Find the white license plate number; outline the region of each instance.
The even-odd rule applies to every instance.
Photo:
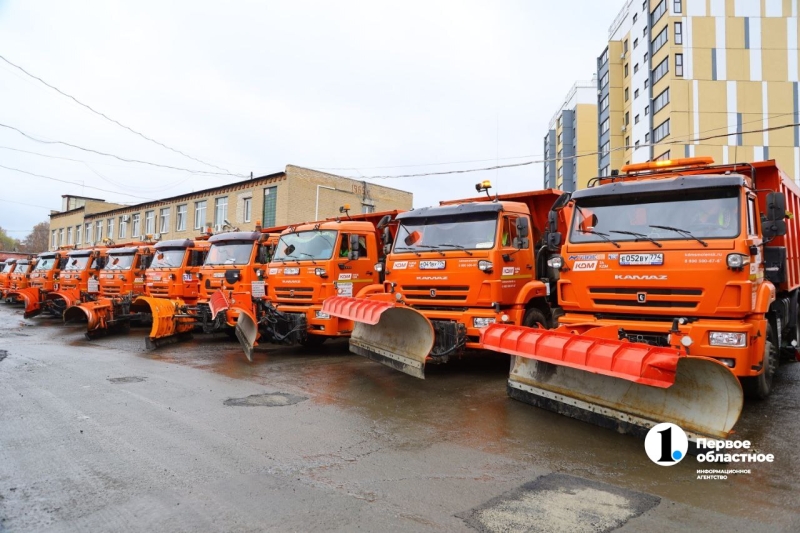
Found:
[[[662,253],[644,253],[642,254],[620,254],[619,259],[619,264],[622,266],[662,266],[664,258]]]
[[[445,269],[445,260],[437,260],[435,261],[420,261],[419,266],[420,270],[426,270]]]

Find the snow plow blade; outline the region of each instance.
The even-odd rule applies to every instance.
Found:
[[[350,339],[350,351],[420,379],[425,377],[425,362],[433,347],[434,341],[434,328],[426,317],[417,311],[408,307],[391,303],[365,299],[336,296],[326,299],[323,303],[323,312],[333,316],[348,319],[355,323]]]
[[[152,324],[149,336],[145,338],[146,349],[153,350],[160,346],[181,340],[189,340],[196,320],[180,312],[185,303],[179,299],[173,300],[143,296],[138,296],[131,306],[131,312],[149,313],[152,317]]]
[[[87,322],[87,335],[90,336],[100,330],[108,329],[105,320],[112,311],[112,301],[104,298],[97,301],[91,301],[72,306],[64,312],[64,322],[80,321],[85,318]]]
[[[515,399],[620,432],[643,436],[653,426],[662,422],[672,422],[686,431],[690,438],[704,437],[727,438],[739,417],[743,403],[743,393],[737,378],[721,363],[712,359],[682,355],[677,350],[587,335],[498,324],[487,327],[481,334],[483,348],[515,355],[508,382],[508,395]]]
[[[22,301],[25,306],[23,317],[27,319],[34,317],[41,313],[40,293],[39,288],[34,287],[30,287],[22,290],[10,291],[7,295],[8,298],[14,298],[18,301]]]
[[[80,298],[80,291],[76,289],[72,290],[60,290],[47,293],[46,298],[49,309],[56,314],[59,314],[63,316],[63,311],[76,304]],[[55,313],[57,309],[64,310],[59,313]]]
[[[235,328],[235,334],[240,343],[249,362],[252,362],[252,355],[259,335],[256,317],[252,310],[241,307],[237,308],[238,316]]]

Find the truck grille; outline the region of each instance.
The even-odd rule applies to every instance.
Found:
[[[119,295],[121,291],[119,286],[106,286],[101,288],[101,296],[106,297]]]
[[[651,288],[607,287],[593,287],[588,289],[591,295],[602,295],[607,297],[593,297],[594,304],[600,306],[636,307],[643,308],[668,308],[695,309],[699,304],[699,298],[690,297],[701,297],[703,293],[702,289]],[[613,295],[622,298],[608,298]],[[643,295],[644,301],[640,301],[640,295]],[[679,297],[677,298],[663,298],[665,297]]]
[[[150,296],[161,298],[165,298],[169,297],[169,288],[166,286],[155,286],[155,285],[148,288]]]
[[[469,286],[446,285],[437,286],[431,285],[412,285],[408,286],[402,286],[401,290],[407,300],[413,300],[459,302],[465,302],[468,296]]]
[[[276,297],[281,300],[311,300],[313,297],[314,289],[311,287],[276,287],[275,289]]]

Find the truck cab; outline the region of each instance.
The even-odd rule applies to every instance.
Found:
[[[152,260],[152,245],[140,245],[109,249],[107,260],[101,270],[97,282],[99,298],[114,298],[130,296],[144,293],[145,284],[144,279],[145,271]],[[94,284],[89,281],[89,293]]]
[[[5,261],[3,268],[0,272],[0,298],[5,298],[6,293],[10,287],[10,276],[14,271],[16,267],[17,259],[11,258]]]
[[[59,274],[66,262],[66,252],[45,252],[38,255],[36,264],[30,274],[28,287],[14,290],[9,292],[9,296],[23,301],[25,307],[23,316],[28,319],[38,315],[42,312],[42,305],[46,300],[46,295],[57,287]]]
[[[10,293],[13,292],[25,289],[29,286],[30,274],[36,265],[36,258],[25,258],[23,259],[18,259],[12,272],[9,273],[8,284],[5,295],[7,301],[17,301],[16,297],[10,297]]]
[[[154,248],[154,257],[145,274],[146,291],[149,296],[160,298],[179,298],[192,305],[196,303],[200,290],[200,282],[196,276],[203,264],[210,245],[209,241],[201,240],[182,239],[158,242]]]
[[[96,280],[101,268],[104,264],[107,256],[106,248],[96,248],[92,249],[79,249],[68,252],[65,263],[59,275],[59,282],[57,287],[46,295],[46,300],[43,305],[52,314],[62,316],[64,311],[69,307],[80,301],[89,299],[88,292],[88,282],[90,277]],[[92,297],[98,295],[95,290]]]

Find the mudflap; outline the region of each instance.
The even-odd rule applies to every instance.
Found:
[[[331,315],[352,320],[354,325],[350,340],[350,351],[420,379],[424,379],[426,361],[434,346],[434,327],[426,317],[414,309],[393,303],[372,300],[343,297],[332,297],[323,301],[323,311]]]
[[[671,422],[682,428],[692,440],[701,437],[726,438],[739,418],[743,404],[743,394],[739,381],[727,367],[713,359],[685,355],[674,349],[593,336],[506,325],[492,325],[482,331],[481,341],[484,348],[514,355],[508,383],[508,396],[527,403],[621,432],[644,436],[649,429],[658,423]]]
[[[147,296],[138,296],[131,305],[132,312],[149,314],[153,319],[149,336],[145,338],[146,349],[152,350],[164,345],[184,340],[190,340],[192,336],[191,332],[195,324],[195,319],[181,311],[186,306],[181,299],[170,300],[163,298],[155,298]]]
[[[64,313],[64,322],[82,321],[85,317],[87,324],[87,336],[91,338],[100,334],[100,331],[108,329],[108,323],[113,319],[113,311],[114,305],[111,299],[103,298],[96,301],[86,302],[69,307]]]
[[[24,309],[23,318],[33,318],[41,313],[41,293],[38,287],[28,287],[28,288],[16,291],[12,291],[8,293],[7,297],[15,298],[19,301],[21,300],[24,304]]]
[[[238,340],[242,346],[244,352],[249,362],[252,362],[252,355],[259,336],[257,321],[256,317],[252,309],[248,309],[240,307],[235,329],[235,333]]]

